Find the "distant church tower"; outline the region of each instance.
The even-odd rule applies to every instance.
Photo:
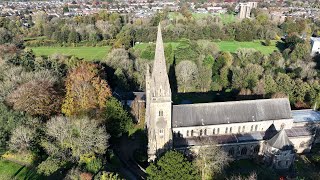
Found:
[[[149,68],[147,71],[146,78],[146,120],[148,132],[148,160],[152,161],[161,153],[172,147],[172,131],[171,127],[172,109],[171,90],[170,87],[169,80],[166,68],[166,64],[164,52],[164,47],[162,38],[161,27],[159,23],[158,29],[156,45],[155,56],[152,73],[150,74]]]

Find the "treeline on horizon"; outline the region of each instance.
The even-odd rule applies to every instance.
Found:
[[[318,59],[310,56],[310,40],[299,38],[303,35],[308,36],[318,36],[320,22],[312,22],[308,19],[296,19],[288,18],[284,23],[280,24],[270,21],[267,14],[259,10],[253,10],[252,14],[254,18],[231,22],[223,22],[221,18],[216,16],[206,16],[202,18],[195,18],[185,6],[179,13],[173,15],[166,11],[149,18],[133,20],[115,13],[108,13],[102,10],[99,14],[69,18],[51,18],[41,14],[33,17],[25,15],[32,27],[28,28],[23,27],[19,19],[0,18],[1,44],[13,43],[19,48],[38,46],[100,46],[111,45],[113,49],[107,58],[99,60],[113,69],[108,73],[112,89],[121,91],[144,90],[144,82],[145,64],[152,65],[154,53],[154,44],[147,44],[143,49],[133,47],[138,42],[154,42],[156,37],[156,26],[161,22],[164,41],[169,43],[165,46],[168,68],[172,67],[175,73],[169,74],[177,92],[200,92],[215,91],[232,92],[235,96],[240,95],[244,97],[289,97],[294,108],[302,108],[312,107],[319,100]],[[251,41],[260,40],[265,46],[269,46],[272,42],[277,41],[276,45],[279,50],[267,55],[253,49],[240,49],[234,53],[220,51],[214,42],[225,41]],[[52,57],[41,57],[47,61]],[[282,35],[286,35],[286,39],[281,40]],[[33,53],[25,50],[21,54],[28,53]],[[178,42],[176,47],[171,42]],[[33,62],[32,58],[28,61]]]

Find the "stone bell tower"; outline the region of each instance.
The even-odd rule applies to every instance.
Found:
[[[171,90],[168,76],[166,68],[166,64],[164,52],[164,47],[162,38],[161,27],[159,23],[156,44],[155,57],[152,71],[151,75],[149,69],[147,70],[146,79],[146,120],[148,132],[148,160],[151,161],[155,160],[156,157],[163,152],[172,147],[172,131],[171,127],[172,109]]]

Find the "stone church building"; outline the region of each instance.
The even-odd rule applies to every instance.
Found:
[[[159,24],[157,37],[154,63],[152,71],[147,70],[146,81],[146,124],[148,131],[148,155],[149,161],[155,160],[158,155],[172,148],[186,153],[191,152],[196,152],[199,147],[205,145],[213,141],[230,155],[236,159],[246,158],[263,157],[266,162],[278,169],[284,169],[290,167],[294,159],[294,153],[302,153],[310,150],[314,140],[314,134],[306,124],[320,119],[318,112],[310,110],[295,113],[291,110],[289,100],[285,98],[275,99],[267,99],[209,103],[174,105],[172,103],[172,95],[167,72],[160,24]],[[315,119],[309,118],[309,116],[316,117]]]

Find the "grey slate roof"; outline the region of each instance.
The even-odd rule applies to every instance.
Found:
[[[209,103],[194,104],[180,105],[174,105],[172,111],[172,127],[184,127],[195,126],[212,125],[233,123],[237,123],[257,121],[273,120],[286,119],[291,119],[291,110],[289,100],[286,98],[280,98],[278,99],[262,99],[258,100],[238,101],[227,102]]]
[[[218,144],[243,143],[244,142],[254,142],[264,140],[271,140],[277,133],[276,129],[275,132],[271,134],[273,135],[271,136],[265,134],[268,132],[264,131],[247,133],[234,134],[218,135],[207,136],[195,137],[180,137],[174,136],[174,147],[178,148],[180,147],[197,146],[202,144],[205,142],[210,142],[214,141]],[[291,129],[285,129],[285,132],[289,138],[294,137],[309,136],[313,135],[313,132],[309,132],[311,131],[306,127],[295,127]]]
[[[273,137],[269,140],[267,142],[269,145],[273,147],[281,150],[284,149],[291,149],[293,148],[293,144],[289,139],[287,135],[285,130],[282,130]]]
[[[294,122],[319,122],[320,120],[320,113],[319,111],[315,111],[311,109],[306,109],[304,110],[294,110],[292,111],[292,115]]]

